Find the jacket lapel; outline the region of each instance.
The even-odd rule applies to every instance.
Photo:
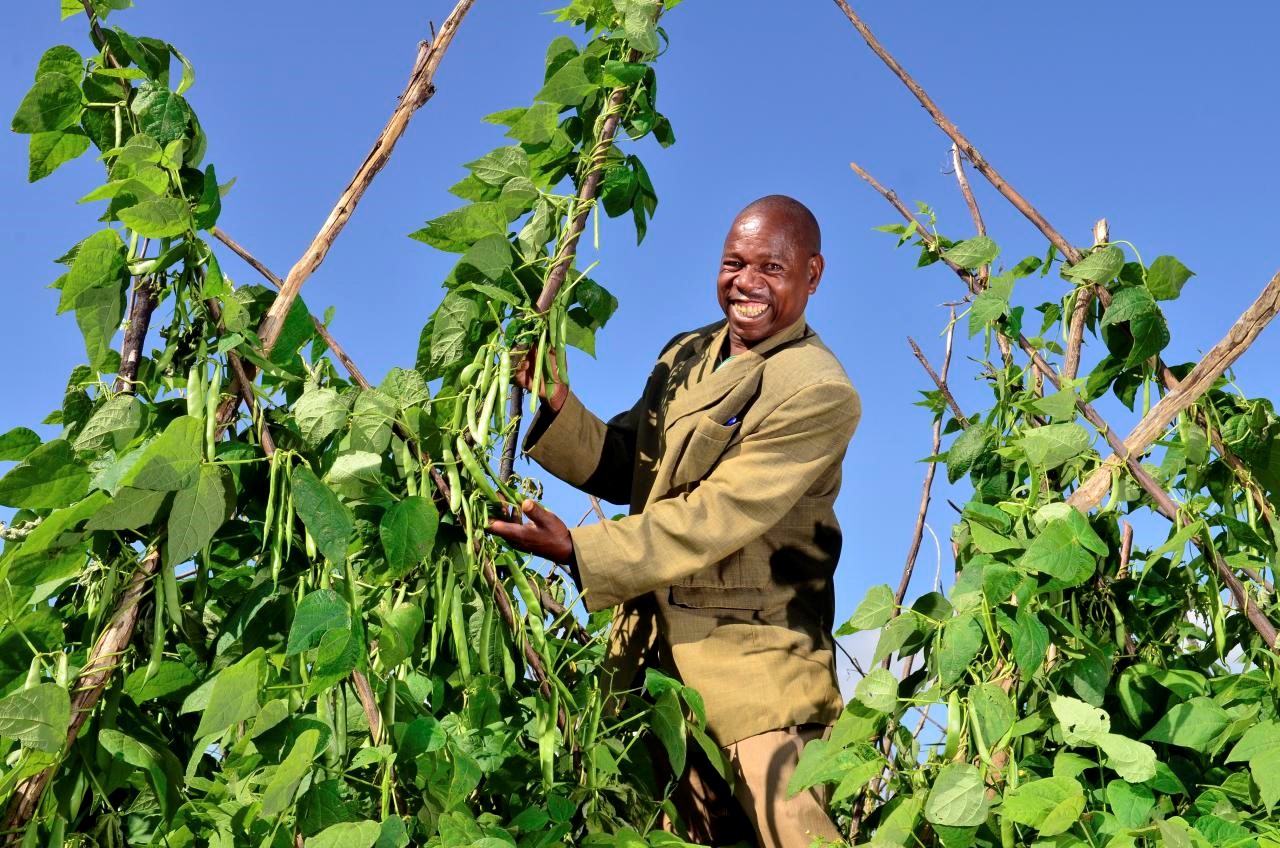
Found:
[[[715,363],[727,337],[727,321],[718,331],[689,370],[689,386],[674,396],[666,411],[664,427],[668,431],[681,419],[715,405],[736,389],[741,388],[745,393],[741,400],[745,402],[758,383],[760,370],[767,356],[779,347],[803,337],[808,332],[805,320],[803,315],[796,322],[741,354],[735,356],[716,370]]]

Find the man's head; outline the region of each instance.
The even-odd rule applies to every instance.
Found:
[[[783,195],[769,195],[753,202],[737,215],[725,239],[717,285],[717,298],[729,322],[730,355],[741,353],[793,323],[804,313],[809,296],[815,292],[824,270],[819,225],[810,210],[797,200]]]

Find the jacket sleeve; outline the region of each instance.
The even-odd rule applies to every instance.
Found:
[[[630,501],[635,464],[636,433],[644,411],[644,397],[630,409],[604,423],[587,409],[571,390],[559,413],[551,413],[544,404],[536,414],[525,439],[524,450],[550,473],[572,486],[611,503],[626,504]]]
[[[754,431],[744,435],[735,454],[721,460],[693,490],[654,503],[638,514],[571,530],[586,606],[590,611],[604,608],[670,585],[721,560],[770,529],[791,510],[818,477],[843,454],[861,416],[858,393],[847,382],[829,381],[804,387],[777,406]]]

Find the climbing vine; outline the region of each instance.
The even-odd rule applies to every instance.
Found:
[[[597,679],[607,618],[578,619],[566,583],[482,532],[488,518],[539,487],[503,468],[502,449],[514,441],[524,406],[505,401],[514,359],[535,346],[542,362],[569,344],[588,351],[618,302],[574,260],[590,215],[632,215],[640,239],[658,199],[641,161],[620,146],[651,134],[664,146],[675,140],[656,104],[655,62],[666,38],[653,0],[576,0],[558,15],[585,36],[553,40],[533,104],[490,116],[513,142],[478,158],[453,190],[467,204],[430,221],[412,237],[461,256],[421,337],[418,361],[371,385],[298,294],[413,113],[432,95],[431,75],[472,2],[460,1],[434,43],[423,46],[405,95],[327,227],[288,277],[280,280],[216,225],[224,195],[189,94],[195,71],[176,47],[113,25],[124,1],[62,5],[90,25],[88,53],[63,44],[44,53],[11,127],[30,136],[31,181],[96,147],[108,178],[84,198],[103,205],[103,225],[60,257],[59,312],[72,311],[85,339],[86,362],[70,375],[64,403],[44,421],[62,431],[48,442],[26,427],[0,435],[0,459],[18,462],[0,481],[0,503],[15,510],[0,558],[0,751],[5,844],[314,846],[684,844],[654,830],[667,788],[638,738],[649,727],[678,771],[690,740],[712,751],[697,694],[655,672],[639,691],[606,700]],[[226,244],[278,288],[232,281]]]

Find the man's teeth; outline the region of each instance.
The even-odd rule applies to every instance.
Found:
[[[759,317],[767,308],[766,304],[746,302],[737,302],[731,305],[733,310],[738,317],[747,318]]]

